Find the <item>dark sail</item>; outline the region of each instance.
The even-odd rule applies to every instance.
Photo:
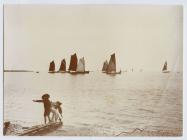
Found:
[[[61,62],[61,64],[59,70],[60,71],[66,71],[66,62],[64,58]]]
[[[166,61],[163,67],[162,71],[163,71],[167,70],[167,61]]]
[[[103,64],[102,72],[103,71],[107,71],[108,65],[107,59]]]
[[[69,68],[68,70],[71,71],[76,71],[77,67],[77,57],[76,53],[72,55],[71,56]]]
[[[113,55],[112,53],[109,63],[107,70],[107,72],[116,72],[116,63],[115,52]]]
[[[50,61],[49,71],[55,71],[55,64],[53,60],[51,63]]]

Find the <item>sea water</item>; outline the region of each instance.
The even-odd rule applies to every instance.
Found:
[[[98,71],[87,74],[73,75],[66,73],[60,73],[50,74],[46,72],[35,73],[29,72],[4,72],[4,121],[9,121],[24,126],[31,126],[43,123],[43,104],[31,101],[34,99],[41,99],[42,94],[46,93],[50,94],[50,101],[59,101],[63,103],[63,120],[64,126],[81,127],[100,129],[112,132],[113,131],[128,131],[137,128],[149,130],[169,130],[182,129],[182,73],[176,73],[172,72],[168,73],[156,72],[124,72],[120,75],[107,75]]]

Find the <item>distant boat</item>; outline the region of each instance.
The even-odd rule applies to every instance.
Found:
[[[85,72],[85,62],[84,57],[83,57],[79,59],[79,63],[78,63],[76,71],[79,72]]]
[[[55,64],[53,60],[51,63],[50,61],[49,72],[50,73],[55,73]]]
[[[77,57],[76,53],[72,55],[71,54],[69,69],[68,67],[69,72],[76,72],[77,66]]]
[[[58,72],[63,73],[67,72],[66,71],[66,62],[64,58],[61,62],[61,64]]]
[[[166,60],[162,69],[162,72],[165,73],[169,73],[169,71],[167,69],[167,62]]]
[[[109,64],[107,68],[107,72],[105,73],[110,74],[121,74],[121,70],[118,72],[116,72],[116,61],[115,54],[116,53],[112,54],[110,59]]]
[[[84,57],[83,57],[79,59],[79,63],[77,65],[77,57],[76,52],[75,54],[71,56],[70,64],[69,69],[69,73],[74,74],[88,74],[89,72],[90,71],[85,71],[85,62]]]
[[[109,65],[107,59],[103,64],[102,72],[105,73],[107,72],[108,66]]]

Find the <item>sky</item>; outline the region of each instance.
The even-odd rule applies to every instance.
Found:
[[[56,69],[59,69],[61,60],[65,57],[68,68],[71,54],[76,53],[79,59],[84,56],[86,65],[86,70],[101,70],[104,61],[109,60],[112,53],[116,53],[117,70],[128,70],[132,68],[136,71],[141,70],[139,69],[148,70],[161,71],[165,61],[167,60],[169,70],[182,71],[183,37],[183,27],[183,11],[182,6],[177,6],[145,5],[5,5],[4,10],[4,69],[9,70],[31,70],[48,71],[50,61],[54,60],[56,65]]]

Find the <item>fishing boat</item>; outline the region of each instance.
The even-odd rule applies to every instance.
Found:
[[[68,69],[70,74],[88,74],[89,72],[90,71],[85,71],[85,62],[84,57],[83,57],[79,59],[79,63],[77,65],[77,57],[76,53],[72,55],[71,56],[70,63],[69,68],[70,69]]]
[[[106,60],[103,64],[102,72],[105,73],[107,72],[108,65],[108,61]]]
[[[55,66],[54,59],[51,63],[50,61],[49,72],[50,73],[55,73]]]
[[[58,72],[61,73],[65,73],[66,71],[66,62],[64,58],[61,62],[61,64]]]
[[[69,73],[73,73],[76,72],[77,66],[77,56],[75,52],[72,56],[71,54],[70,63],[68,70]]]
[[[107,69],[107,72],[105,73],[110,74],[121,74],[121,70],[118,72],[116,72],[116,61],[115,54],[114,52],[111,56]]]
[[[89,72],[90,71],[86,71],[85,68],[85,62],[84,57],[83,57],[79,59],[79,62],[77,66],[76,73],[79,74],[88,74]]]
[[[167,62],[166,60],[162,69],[162,73],[169,73],[169,71],[167,69]]]
[[[63,126],[63,122],[60,121],[56,122],[51,122],[46,124],[36,125],[35,125],[31,127],[27,127],[16,124],[13,124],[8,121],[9,122],[4,122],[3,133],[4,136],[14,136],[12,135],[21,136],[39,136],[44,135],[53,131],[57,129],[58,128]]]
[[[54,123],[50,123],[43,125],[39,125],[31,127],[22,132],[17,135],[19,136],[38,136],[43,135],[47,133],[51,132],[62,126],[64,124],[61,122],[52,122]]]

